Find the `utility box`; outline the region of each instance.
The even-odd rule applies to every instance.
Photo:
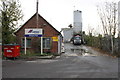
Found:
[[[20,45],[14,44],[8,44],[4,45],[4,57],[13,57],[14,58],[20,56]]]

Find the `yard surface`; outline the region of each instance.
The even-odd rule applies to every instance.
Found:
[[[59,56],[54,59],[41,59],[27,60],[23,60],[19,59],[14,61],[15,60],[3,60],[2,69],[2,77],[5,78],[106,78],[106,79],[107,80],[107,78],[114,78],[118,78],[118,58],[113,58],[115,57],[108,56],[97,51],[96,51],[89,47],[81,45],[74,45],[70,43],[66,43],[64,44],[65,48],[65,53],[64,53],[60,56]]]

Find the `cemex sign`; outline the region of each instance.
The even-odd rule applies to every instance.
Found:
[[[41,43],[43,43],[42,34],[42,32],[43,30],[39,28],[35,29],[36,28],[32,29],[34,28],[30,29],[25,29],[25,45],[24,43],[25,47],[25,55],[26,53],[26,45],[27,41],[26,43],[26,37],[41,37]],[[41,55],[43,52],[43,44],[41,44]]]
[[[39,29],[25,29],[25,37],[41,37],[42,35],[42,29],[38,28]]]

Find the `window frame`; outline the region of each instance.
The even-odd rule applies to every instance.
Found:
[[[31,48],[32,46],[32,40],[31,38],[27,38],[26,36],[26,48]],[[24,42],[25,38],[23,36],[21,39],[21,47],[24,48],[25,48],[24,44],[25,40]],[[31,40],[30,44],[31,43],[28,47],[28,45],[27,42],[28,44],[27,40],[30,39]]]
[[[43,37],[43,49],[51,49],[52,47],[52,38],[50,37]],[[44,39],[45,39],[49,38],[50,39],[50,43],[49,48],[45,46],[44,48]],[[47,43],[47,42],[46,41],[46,43]]]

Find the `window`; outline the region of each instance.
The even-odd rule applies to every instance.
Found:
[[[82,38],[80,37],[74,37],[74,39],[78,40]]]
[[[50,49],[51,47],[51,38],[43,38],[43,48],[46,49]]]
[[[30,38],[26,38],[26,46],[27,48],[31,48],[31,39]],[[24,48],[24,38],[22,38],[22,48]]]

